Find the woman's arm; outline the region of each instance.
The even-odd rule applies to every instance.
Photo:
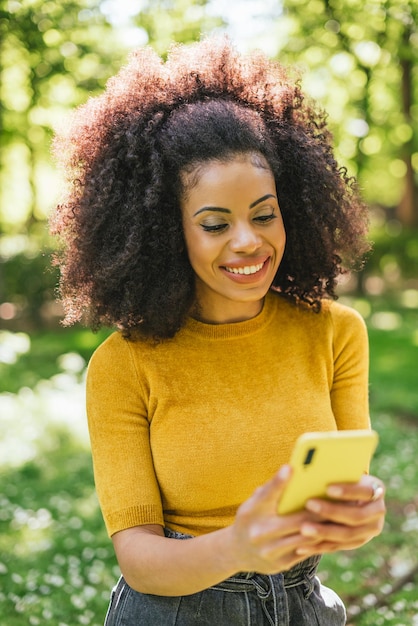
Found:
[[[161,525],[138,526],[115,533],[112,538],[121,570],[128,584],[137,591],[150,594],[173,596],[193,594],[220,582],[240,571],[257,571],[263,573],[274,573],[288,569],[305,558],[296,553],[297,548],[307,547],[311,550],[317,540],[301,534],[300,530],[303,523],[312,523],[317,519],[316,515],[306,511],[292,515],[281,517],[277,515],[277,502],[289,477],[289,468],[285,466],[270,481],[260,488],[239,508],[234,524],[224,529],[186,540],[175,540],[165,537]]]

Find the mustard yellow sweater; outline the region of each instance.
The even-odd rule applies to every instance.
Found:
[[[303,432],[369,427],[368,404],[368,345],[364,322],[356,312],[338,303],[325,301],[319,315],[276,294],[268,293],[261,313],[251,320],[232,324],[210,325],[191,319],[176,336],[157,345],[145,341],[131,342],[114,332],[98,349],[90,362],[87,380],[87,409],[97,490],[108,533],[143,524],[160,524],[184,533],[200,535],[232,524],[238,506],[287,461],[296,438]]]

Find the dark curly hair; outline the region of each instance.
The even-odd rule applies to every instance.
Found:
[[[271,287],[289,297],[306,302],[319,311],[322,297],[335,298],[336,278],[349,268],[354,268],[367,250],[367,210],[358,196],[355,183],[335,161],[325,114],[302,97],[299,84],[286,69],[257,52],[247,55],[238,54],[227,39],[208,39],[190,46],[173,46],[165,63],[148,47],[131,54],[129,62],[108,84],[105,92],[75,111],[68,128],[55,137],[55,152],[70,182],[64,202],[58,206],[51,220],[51,232],[61,238],[63,245],[56,261],[61,267],[60,293],[66,312],[65,324],[83,319],[96,330],[100,325],[114,326],[133,338],[137,335],[162,339],[172,337],[181,328],[194,303],[195,287],[183,235],[180,205],[186,173],[211,160],[224,162],[240,154],[263,154],[274,175],[287,237],[285,254]]]

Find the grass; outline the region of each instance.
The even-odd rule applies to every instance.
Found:
[[[52,624],[59,626],[73,626],[77,624],[102,625],[109,592],[118,575],[112,547],[105,533],[92,485],[90,454],[72,440],[65,431],[56,431],[35,459],[3,475],[4,487],[1,499],[0,572],[1,585],[0,608],[3,624],[9,626]]]
[[[396,593],[392,593],[392,588],[402,576],[414,568],[418,551],[418,499],[416,488],[418,481],[418,469],[416,463],[418,451],[417,425],[405,420],[394,414],[379,413],[373,420],[374,428],[379,432],[380,438],[379,448],[372,463],[371,472],[385,480],[387,488],[386,500],[388,509],[384,533],[356,551],[324,556],[321,565],[321,579],[337,591],[343,597],[352,618],[348,623],[360,626],[405,626],[418,625],[418,600],[416,594],[416,585],[412,579]],[[374,609],[373,605],[379,598],[383,598],[383,606]],[[356,620],[355,616],[363,609],[367,609]]]
[[[111,543],[106,535],[94,490],[90,455],[84,415],[84,380],[85,366],[95,346],[105,338],[106,331],[96,335],[80,328],[32,335],[0,333],[0,412],[5,433],[0,442],[0,470],[2,475],[0,501],[0,615],[5,626],[52,625],[57,626],[102,625],[110,591],[119,574]],[[418,422],[418,308],[404,306],[398,302],[357,300],[351,302],[365,314],[368,320],[371,348],[371,405],[373,424],[381,437],[371,471],[383,478],[387,486],[388,514],[384,533],[361,549],[323,557],[320,577],[341,595],[348,607],[351,625],[360,626],[418,626],[418,602],[414,580],[408,581],[397,591],[392,590],[416,564],[418,549],[418,498],[417,494]]]

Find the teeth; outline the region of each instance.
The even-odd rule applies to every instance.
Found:
[[[261,270],[264,264],[265,263],[262,263],[255,265],[236,268],[225,267],[226,270],[231,273],[244,275],[248,275],[253,274]]]

